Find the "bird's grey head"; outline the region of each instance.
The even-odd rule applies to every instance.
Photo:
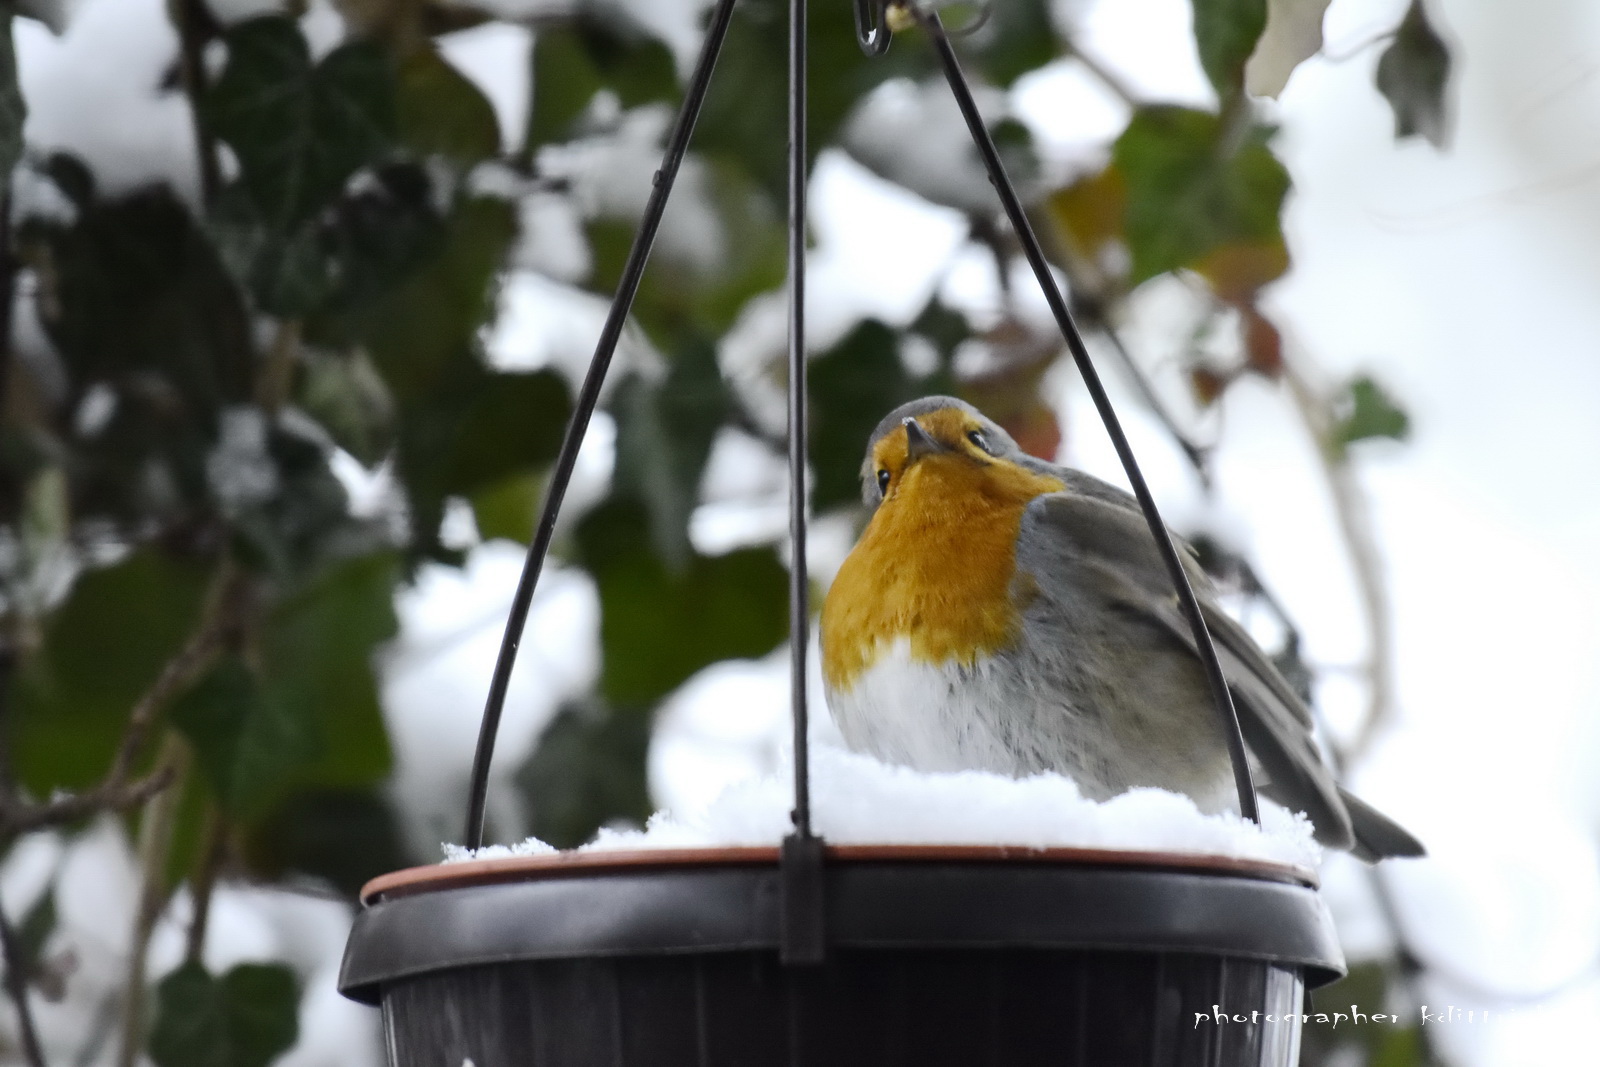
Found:
[[[884,499],[888,468],[879,445],[897,434],[902,435],[902,446],[897,451],[903,458],[907,449],[916,447],[907,437],[907,420],[916,421],[917,428],[933,447],[958,450],[970,444],[991,456],[1017,461],[1023,455],[1015,440],[1003,429],[970,404],[957,398],[946,396],[929,396],[900,405],[882,419],[870,436],[861,473],[863,501],[869,509],[875,509]]]

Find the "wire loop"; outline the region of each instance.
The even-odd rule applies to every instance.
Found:
[[[854,13],[857,41],[864,54],[870,57],[882,56],[888,50],[892,37],[892,32],[888,25],[887,0],[854,0]]]

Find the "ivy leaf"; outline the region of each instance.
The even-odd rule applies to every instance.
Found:
[[[1361,376],[1351,382],[1343,405],[1344,411],[1333,431],[1333,443],[1341,451],[1354,442],[1377,438],[1404,440],[1410,433],[1410,420],[1407,414],[1388,393],[1370,376]]]
[[[447,497],[486,494],[509,480],[535,474],[556,455],[571,409],[566,386],[554,371],[531,374],[491,374],[475,361],[466,363],[453,378],[446,380],[430,403],[413,402],[401,417],[396,466],[408,492],[415,552],[441,559],[437,533]]]
[[[1132,257],[1131,281],[1135,284],[1161,273],[1198,264],[1206,255],[1231,244],[1281,244],[1280,211],[1290,185],[1287,173],[1268,147],[1269,129],[1252,128],[1232,152],[1220,143],[1224,127],[1218,115],[1179,107],[1163,106],[1140,109],[1113,147],[1113,159],[1126,181],[1126,237]]]
[[[714,557],[692,556],[680,571],[674,572],[647,546],[648,515],[640,503],[613,499],[587,514],[577,530],[580,559],[598,583],[601,605],[602,695],[615,706],[651,706],[701,668],[721,659],[758,657],[771,651],[783,638],[787,628],[786,604],[787,572],[772,548],[745,549]]]
[[[574,848],[589,840],[600,827],[623,820],[642,826],[654,809],[649,793],[646,769],[652,722],[648,709],[612,708],[593,698],[563,706],[542,734],[535,749],[513,778],[524,799],[532,835],[559,848]]]
[[[532,540],[537,515],[542,501],[546,480],[542,475],[530,472],[515,475],[479,489],[469,495],[469,499],[480,538],[485,541],[501,538],[525,544]]]
[[[322,738],[321,750],[282,785],[286,791],[291,788],[364,788],[382,779],[391,769],[392,755],[379,698],[374,658],[380,644],[394,635],[398,626],[393,605],[393,590],[399,574],[397,562],[390,553],[375,553],[338,564],[277,606],[262,629],[258,651],[262,663],[260,699],[300,716],[315,716],[315,728]]]
[[[654,101],[675,102],[679,94],[674,58],[665,44],[630,27],[618,26],[615,22],[580,14],[571,20],[541,28],[534,43],[532,100],[523,152],[530,156],[540,145],[569,139],[576,132],[574,126],[599,89],[610,89],[625,108]]]
[[[27,106],[20,90],[12,29],[13,15],[8,6],[0,15],[0,71],[0,177],[8,178],[23,154],[23,126],[27,113]]]
[[[90,200],[71,225],[35,221],[22,236],[30,255],[47,256],[51,267],[43,276],[36,299],[41,319],[64,363],[75,406],[92,383],[110,387],[115,403],[108,419],[94,436],[77,439],[72,474],[72,511],[80,519],[110,520],[140,529],[204,507],[209,494],[204,461],[214,442],[221,409],[250,398],[254,357],[249,323],[241,293],[208,238],[170,189],[153,187],[113,201]]]
[[[316,724],[319,709],[289,705],[264,695],[252,672],[234,657],[221,663],[170,710],[173,723],[191,740],[201,772],[205,775],[223,811],[238,820],[249,821],[261,815],[283,787],[285,780],[322,754],[325,745]]]
[[[406,146],[423,155],[438,155],[466,168],[499,154],[501,148],[499,123],[492,105],[476,86],[432,48],[419,48],[403,61],[399,69],[397,112],[399,138]]]
[[[245,21],[227,30],[228,60],[221,76],[203,100],[204,112],[216,132],[238,155],[244,182],[265,217],[284,229],[323,206],[358,168],[374,160],[391,143],[395,122],[395,77],[382,50],[374,43],[359,40],[340,46],[314,66],[307,43],[293,20],[282,16],[266,16]]]
[[[378,699],[372,658],[378,644],[392,635],[396,627],[390,596],[395,576],[394,561],[385,554],[349,561],[278,605],[263,624],[252,667],[237,658],[224,659],[171,709],[172,722],[192,741],[200,769],[220,807],[241,824],[256,824],[296,791],[314,788],[361,788],[378,781],[390,768],[390,749]]]
[[[292,972],[283,965],[241,964],[217,979],[197,963],[186,963],[163,979],[159,986],[156,1017],[149,1039],[149,1054],[158,1067],[265,1067],[294,1044],[298,1036],[298,993]]]
[[[1389,102],[1395,118],[1395,135],[1398,140],[1420,135],[1436,148],[1443,149],[1449,138],[1450,126],[1445,96],[1450,77],[1451,59],[1448,47],[1430,21],[1422,0],[1413,0],[1391,43],[1380,58],[1376,72],[1376,86]]]
[[[451,494],[468,495],[488,485],[552,462],[558,452],[572,408],[567,386],[560,374],[549,370],[530,373],[497,373],[486,376],[471,407],[467,409],[449,456],[444,489]]]
[[[360,351],[336,354],[313,351],[304,354],[304,369],[299,380],[297,395],[300,406],[324,428],[338,445],[368,467],[376,466],[386,455],[393,442],[396,416],[393,398],[368,357]]]
[[[458,205],[439,244],[426,262],[354,309],[337,323],[322,324],[326,330],[351,333],[365,345],[378,369],[402,406],[435,401],[451,378],[480,363],[476,351],[478,329],[494,315],[497,273],[517,232],[515,210],[504,201],[479,196]]]
[[[1225,99],[1242,90],[1245,65],[1254,51],[1267,21],[1267,0],[1191,0],[1193,11],[1193,30],[1202,66],[1219,95]]]
[[[1127,197],[1126,183],[1119,169],[1112,165],[1097,173],[1080,179],[1050,195],[1046,203],[1050,220],[1055,223],[1056,234],[1074,256],[1104,269],[1113,250],[1122,246]]]
[[[296,793],[247,833],[243,845],[244,858],[251,871],[264,878],[280,879],[290,872],[320,878],[353,901],[364,883],[380,874],[408,866],[417,861],[403,847],[398,818],[391,804],[375,789],[310,789]]]
[[[12,750],[20,782],[36,796],[48,796],[57,789],[79,789],[99,780],[116,749],[130,709],[185,642],[198,620],[207,582],[204,569],[147,547],[108,567],[88,572],[76,582],[67,601],[45,625],[42,648],[24,663],[12,691]]]
[[[688,521],[698,501],[699,485],[716,436],[731,410],[731,394],[721,375],[713,346],[695,345],[680,353],[663,381],[653,383],[636,374],[621,384],[611,406],[618,425],[615,492],[646,504],[651,538],[657,552],[674,568],[683,566],[692,553],[688,537]]]

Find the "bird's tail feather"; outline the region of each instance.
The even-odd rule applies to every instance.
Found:
[[[1350,818],[1355,842],[1351,850],[1352,854],[1365,862],[1374,863],[1381,859],[1393,857],[1419,857],[1427,854],[1424,846],[1408,831],[1370,805],[1341,788],[1339,792]]]

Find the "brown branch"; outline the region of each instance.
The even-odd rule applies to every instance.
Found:
[[[18,797],[12,788],[0,789],[0,832],[11,835],[74,822],[102,811],[125,811],[151,800],[172,782],[173,771],[163,765],[141,778],[133,775],[154,721],[169,701],[196,679],[238,627],[251,591],[250,582],[224,561],[215,587],[216,592],[198,628],[183,648],[167,663],[154,683],[134,705],[109,769],[100,783],[81,792],[58,796],[42,803],[31,803]]]
[[[193,913],[188,931],[185,958],[186,962],[202,962],[209,921],[210,906],[219,870],[226,853],[227,835],[227,822],[213,803],[207,813],[201,849],[201,859],[199,869],[191,880],[191,894],[193,901]]]
[[[181,789],[169,789],[154,796],[147,805],[140,828],[139,855],[142,880],[126,974],[126,982],[121,1011],[121,1039],[117,1061],[118,1067],[137,1067],[145,1039],[148,991],[146,975],[149,944],[155,928],[171,897],[166,868],[181,798]],[[175,733],[168,732],[159,762],[172,781],[181,778],[188,768],[190,757],[186,743]]]
[[[1100,59],[1092,53],[1081,48],[1075,40],[1069,38],[1064,41],[1064,49],[1067,56],[1075,60],[1118,99],[1129,107],[1135,109],[1142,106],[1138,96],[1123,78],[1112,70]]]
[[[0,908],[0,948],[3,952],[5,969],[4,984],[6,992],[13,1003],[18,1022],[19,1035],[24,1059],[30,1067],[48,1067],[40,1042],[28,997],[30,981],[30,961],[26,960],[14,927]]]
[[[275,418],[289,398],[293,383],[295,366],[300,358],[302,323],[297,319],[283,319],[278,321],[256,385],[256,400],[270,418]]]
[[[1366,714],[1347,752],[1352,760],[1360,759],[1379,730],[1387,725],[1392,713],[1394,672],[1391,610],[1368,503],[1349,462],[1333,438],[1333,417],[1328,399],[1285,354],[1283,376],[1296,409],[1316,449],[1354,575],[1369,640],[1367,660],[1368,700]]]
[[[1156,392],[1151,381],[1134,359],[1119,333],[1098,305],[1088,304],[1082,317],[1107,339],[1125,374],[1132,382],[1148,410],[1154,415],[1183,454],[1199,478],[1203,488],[1210,490],[1212,483],[1210,465],[1212,447],[1199,445],[1178,424],[1177,419]]]

